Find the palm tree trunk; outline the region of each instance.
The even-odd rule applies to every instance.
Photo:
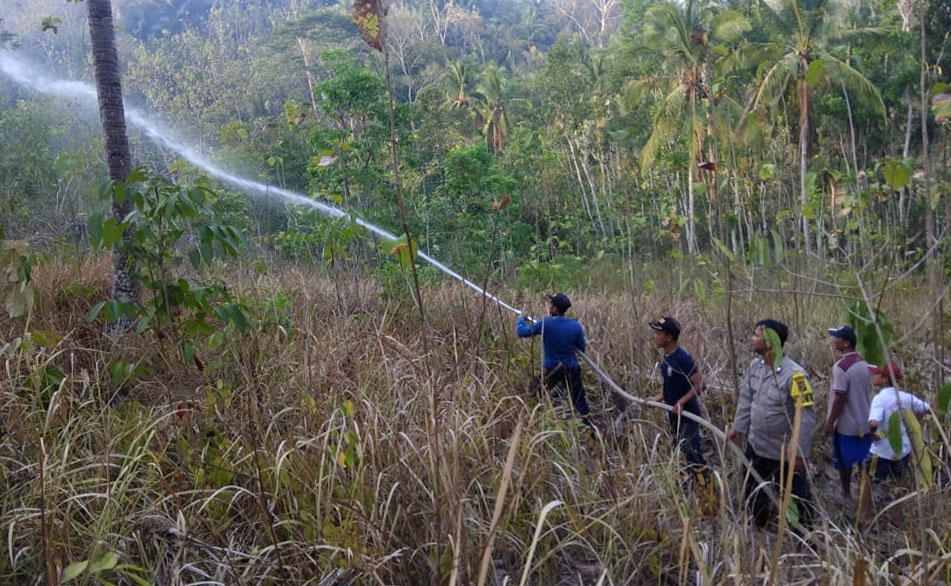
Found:
[[[694,165],[692,161],[688,163],[688,187],[687,236],[688,252],[692,254],[696,252],[696,244],[694,232],[695,231],[694,214],[695,205],[694,182]]]
[[[111,4],[110,0],[87,0],[90,35],[101,123],[103,130],[107,168],[110,179],[115,182],[124,182],[128,177],[132,167],[130,150],[124,113],[120,71],[115,39]],[[131,302],[137,299],[138,288],[131,279],[135,269],[133,259],[126,253],[122,253],[118,247],[113,252],[113,299],[122,302]],[[131,210],[131,201],[120,203],[112,200],[112,212],[117,222],[122,222]],[[128,323],[119,322],[113,329],[120,330],[127,327]],[[130,238],[132,234],[131,227],[122,238]]]
[[[697,92],[693,85],[689,91],[690,95],[690,111],[691,123],[690,127],[691,131],[688,137],[688,153],[692,150],[692,143],[697,142],[696,149],[693,150],[693,156],[688,156],[688,199],[687,235],[688,253],[695,253],[697,249],[695,235],[695,224],[694,220],[695,204],[694,173],[698,162],[700,147],[696,129],[693,123],[696,119],[696,106]]]
[[[809,99],[808,86],[804,79],[800,79],[800,110],[799,117],[800,135],[799,139],[800,151],[800,198],[802,225],[805,249],[808,253],[812,249],[812,244],[809,223],[805,210],[808,204],[807,177],[811,130],[811,119],[809,111]]]

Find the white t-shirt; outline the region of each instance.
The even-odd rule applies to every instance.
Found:
[[[877,433],[886,436],[872,443],[870,453],[884,459],[893,460],[900,460],[911,452],[911,443],[903,420],[901,421],[902,451],[901,455],[896,457],[887,437],[888,423],[891,416],[902,409],[910,409],[916,414],[926,413],[930,408],[928,403],[907,392],[898,390],[893,387],[884,387],[872,400],[869,415],[869,422],[876,421],[878,425]]]

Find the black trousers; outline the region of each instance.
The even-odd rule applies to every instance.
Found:
[[[567,387],[574,409],[585,421],[590,413],[590,409],[587,401],[580,366],[566,367],[559,365],[554,368],[546,369],[544,375],[533,377],[532,387],[541,388],[543,379],[545,389],[555,389]]]
[[[749,509],[757,525],[764,528],[775,513],[773,505],[767,494],[764,490],[755,490],[759,482],[751,475],[747,474],[744,489],[744,495],[748,502]],[[799,513],[799,520],[801,525],[807,528],[811,527],[814,516],[814,508],[809,484],[805,473],[794,470],[792,482],[792,496],[795,500]],[[753,469],[766,481],[771,482],[775,491],[778,484],[785,487],[786,470],[779,460],[759,456],[748,444],[745,454],[752,464]]]
[[[672,435],[679,444],[685,460],[692,472],[707,474],[707,463],[703,455],[701,443],[700,427],[698,423],[688,418],[669,413],[669,420]]]

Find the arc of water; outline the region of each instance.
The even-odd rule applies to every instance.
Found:
[[[126,120],[144,131],[148,137],[175,152],[195,166],[201,168],[214,178],[247,193],[259,195],[276,195],[289,202],[313,208],[325,216],[336,218],[346,218],[350,221],[365,228],[372,233],[387,239],[397,239],[394,234],[368,221],[350,214],[332,205],[315,200],[295,192],[238,176],[223,169],[195,150],[174,137],[157,122],[135,107],[126,105]],[[96,104],[97,96],[95,88],[83,82],[53,79],[40,73],[40,69],[26,63],[7,52],[0,52],[0,70],[18,84],[46,94],[72,99],[78,99],[91,106]],[[493,295],[428,254],[418,251],[418,256],[448,276],[459,281],[481,294],[498,303],[507,310],[518,313],[518,309]]]
[[[295,192],[238,176],[228,172],[179,140],[175,138],[157,122],[135,107],[126,106],[126,116],[128,121],[141,129],[152,139],[177,153],[192,164],[203,169],[211,176],[244,192],[261,196],[274,194],[292,203],[310,207],[327,216],[334,218],[344,218],[383,238],[395,240],[396,235],[368,221],[350,214],[332,205],[314,200]],[[42,93],[70,99],[78,99],[90,106],[95,106],[97,99],[96,89],[83,82],[53,79],[41,73],[41,69],[25,62],[6,51],[0,51],[0,71],[16,83]],[[578,353],[597,376],[603,380],[613,392],[631,403],[671,411],[671,406],[630,395],[612,380],[602,368],[583,352]],[[418,256],[445,274],[497,303],[502,307],[518,315],[520,310],[500,299],[431,256],[419,251]],[[726,439],[723,432],[707,420],[685,411],[681,415],[695,421],[707,429],[722,441]],[[729,444],[744,462],[745,458],[735,445]],[[758,481],[763,482],[755,472],[749,468]]]

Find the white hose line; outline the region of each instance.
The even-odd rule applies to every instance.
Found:
[[[781,504],[774,494],[769,483],[765,481],[753,467],[751,461],[746,457],[744,452],[734,443],[726,440],[726,434],[712,423],[704,418],[684,410],[679,415],[697,423],[709,431],[719,440],[732,449],[734,453],[744,465],[752,476],[777,507]],[[625,400],[643,406],[657,408],[669,412],[673,412],[673,407],[665,403],[639,398],[628,393],[615,383],[605,371],[586,354],[580,350],[576,352],[598,377],[616,394]]]

